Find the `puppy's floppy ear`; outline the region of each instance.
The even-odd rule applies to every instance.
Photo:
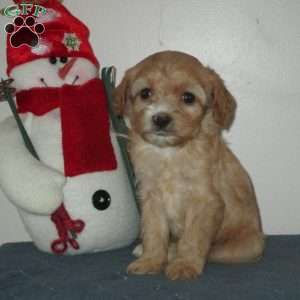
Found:
[[[210,74],[211,92],[210,106],[211,106],[214,119],[219,126],[224,129],[229,129],[233,121],[235,116],[236,106],[236,102],[234,98],[228,90],[225,85],[223,81],[217,73],[213,69],[209,69]]]
[[[113,92],[113,96],[114,100],[113,107],[116,114],[120,116],[123,116],[125,112],[125,109],[128,96],[129,84],[129,77],[127,73],[125,73],[125,75],[122,80],[120,84],[117,86]]]

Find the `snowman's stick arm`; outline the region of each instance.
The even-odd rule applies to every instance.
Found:
[[[131,187],[134,194],[136,198],[135,192],[136,188],[135,177],[132,165],[130,161],[127,149],[127,142],[121,135],[128,135],[128,129],[123,118],[116,116],[113,110],[113,99],[112,92],[115,87],[115,83],[116,71],[115,67],[111,67],[109,68],[104,68],[101,75],[103,82],[104,80],[105,89],[108,100],[108,106],[111,119],[114,130],[118,134],[117,138],[122,156],[127,172]]]
[[[19,115],[15,104],[13,98],[12,93],[13,95],[13,90],[10,86],[13,81],[12,79],[5,80],[1,79],[0,90],[1,88],[1,95],[8,103],[12,113],[15,119],[20,132],[26,147],[27,147],[28,151],[38,160],[40,160],[38,155],[27,132]]]

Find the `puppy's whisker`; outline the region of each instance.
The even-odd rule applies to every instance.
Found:
[[[129,140],[130,140],[129,136],[125,134],[117,133],[116,132],[116,136]]]
[[[130,140],[129,135],[128,134],[120,133],[114,130],[111,131],[118,137],[123,138],[129,140]]]

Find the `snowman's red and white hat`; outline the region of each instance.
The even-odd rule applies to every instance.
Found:
[[[11,43],[11,34],[8,34],[7,41],[7,74],[10,75],[11,71],[15,67],[34,60],[53,56],[56,57],[81,57],[90,60],[95,66],[99,68],[99,62],[95,56],[89,41],[89,30],[87,26],[74,16],[57,0],[38,0],[33,3],[38,3],[47,9],[47,13],[43,16],[36,18],[36,22],[44,25],[45,29],[43,33],[39,35],[39,43],[35,48],[25,44],[15,48]],[[13,0],[17,4],[24,3],[24,0]]]

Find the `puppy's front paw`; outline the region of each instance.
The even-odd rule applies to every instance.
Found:
[[[165,261],[159,258],[151,257],[153,258],[140,258],[136,260],[128,266],[127,271],[128,273],[141,275],[146,274],[156,274],[161,272],[164,266],[165,262]]]
[[[171,280],[188,280],[195,279],[201,274],[203,270],[204,264],[201,264],[201,266],[194,264],[183,259],[175,259],[168,265],[165,272],[167,277]]]

